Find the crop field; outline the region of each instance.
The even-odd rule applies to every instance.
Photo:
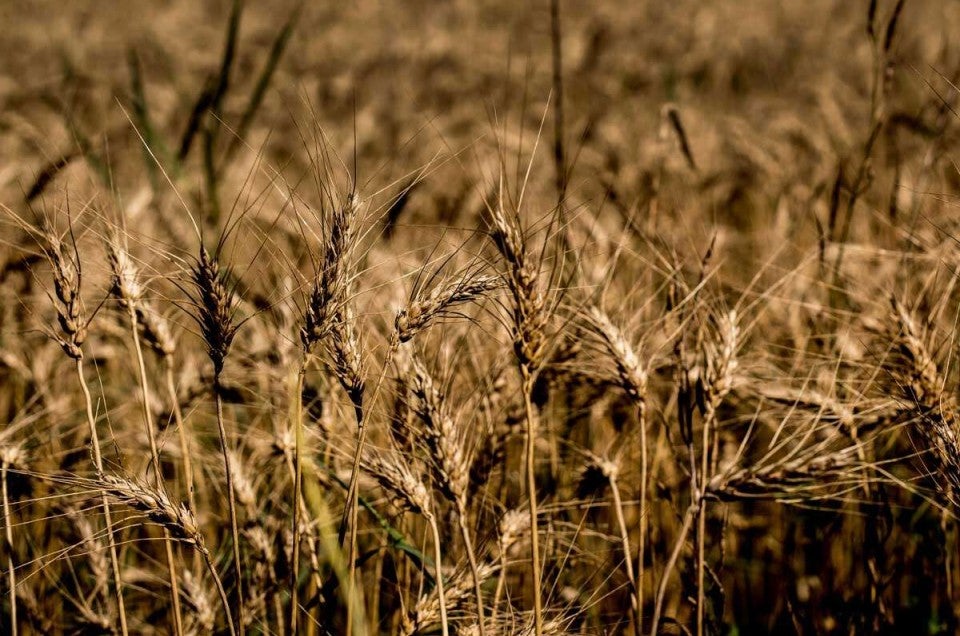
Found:
[[[951,634],[960,632],[960,383],[960,3],[943,0],[408,1],[404,2],[6,0],[0,6],[0,320],[0,634],[32,634],[544,635]]]

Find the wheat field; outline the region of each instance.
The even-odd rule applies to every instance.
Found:
[[[958,388],[960,125],[960,4],[944,0],[580,2],[570,0],[316,3],[291,0],[12,2],[0,8],[0,258],[0,634],[558,635],[563,634],[951,634],[960,631],[960,394]]]

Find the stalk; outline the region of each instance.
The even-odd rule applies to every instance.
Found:
[[[302,394],[304,377],[306,370],[306,355],[300,365],[295,384],[294,407],[294,423],[295,433],[294,456],[294,498],[291,595],[290,620],[291,634],[298,634],[299,615],[298,587],[299,577],[300,545],[300,527],[302,520],[301,508],[302,504],[302,461],[301,457],[303,440],[302,429]]]
[[[190,446],[180,405],[175,383],[172,357],[168,355],[165,359],[165,373],[166,387],[176,425],[183,458],[183,468],[187,491],[187,501],[192,512],[197,513],[195,497],[195,490]],[[195,560],[199,566],[199,555],[195,553]]]
[[[495,625],[497,620],[499,604],[501,598],[504,590],[507,573],[508,564],[505,553],[500,555],[500,569],[492,603],[491,618],[491,623]]]
[[[646,433],[646,407],[642,401],[638,410],[641,442],[641,471],[640,494],[640,531],[638,543],[637,574],[637,579],[635,587],[637,611],[637,629],[642,632],[643,626],[643,603],[644,599],[643,590],[645,570],[645,559],[647,516],[646,500],[647,496],[648,464],[648,443]]]
[[[2,474],[0,478],[2,482],[2,499],[5,536],[8,552],[8,570],[11,636],[18,636],[16,592],[16,577],[13,553],[13,542],[9,504],[8,479],[7,480],[9,464],[5,458],[2,463]]]
[[[484,610],[481,583],[475,550],[470,535],[467,523],[467,514],[465,502],[461,499],[458,503],[458,521],[467,554],[474,586],[474,591],[477,605],[479,636],[485,636]]]
[[[102,491],[102,506],[105,520],[106,532],[108,537],[110,561],[114,577],[115,590],[118,607],[118,613],[122,636],[128,636],[128,630],[123,598],[122,582],[113,529],[113,523],[106,491]],[[75,358],[77,375],[85,400],[86,414],[91,440],[91,444],[94,463],[98,476],[104,475],[100,445],[95,422],[92,397],[84,376],[83,362],[81,357]]]
[[[235,494],[233,484],[233,477],[228,454],[228,445],[223,416],[223,410],[220,379],[220,371],[215,371],[213,386],[215,397],[218,430],[226,475],[229,509],[233,547],[233,557],[236,576],[237,620],[239,632],[242,636],[244,631],[243,610],[242,574],[239,538],[240,537],[237,520]]]
[[[637,586],[632,561],[632,552],[630,547],[629,538],[617,476],[615,473],[611,473],[608,477],[614,504],[614,510],[620,534],[621,543],[625,558],[624,563],[628,578],[632,587]],[[635,620],[635,636],[641,636],[640,618],[638,611],[638,601],[635,588],[631,602]]]
[[[442,563],[442,552],[440,536],[438,525],[435,516],[432,512],[425,510],[423,513],[429,524],[433,535],[435,566],[435,575],[437,587],[441,618],[441,626],[443,636],[449,636],[449,630],[444,588],[441,563]]]
[[[702,435],[701,463],[697,518],[697,558],[696,562],[697,576],[697,607],[696,624],[697,636],[703,636],[704,626],[704,588],[706,512],[705,494],[708,481],[708,469],[710,429],[713,421],[713,411],[711,407],[704,421]]]
[[[146,376],[146,370],[138,330],[138,322],[135,307],[129,302],[129,315],[135,351],[137,359],[140,384],[142,395],[142,412],[147,435],[149,441],[152,461],[157,489],[163,491],[163,480],[152,418],[149,407],[150,392]],[[163,527],[164,543],[174,614],[175,633],[179,636],[183,634],[183,620],[177,578],[172,539],[169,530]]]
[[[534,626],[536,636],[542,636],[543,629],[540,560],[538,534],[538,506],[536,490],[535,463],[536,422],[531,401],[532,385],[532,377],[526,368],[522,366],[523,380],[524,405],[526,428],[526,444],[525,469],[528,493],[531,540],[531,551],[530,566],[532,578],[534,601]]]
[[[347,636],[351,636],[353,632],[353,623],[355,619],[354,609],[357,602],[356,571],[358,516],[359,505],[358,494],[358,485],[361,455],[365,440],[366,431],[362,406],[354,398],[355,413],[358,429],[357,445],[351,472],[351,480],[348,489],[347,508],[349,512],[349,520],[348,579],[350,595],[347,605]]]
[[[681,528],[672,552],[665,567],[657,592],[650,632],[650,636],[657,636],[659,631],[659,622],[670,576],[675,567],[693,520],[698,510],[699,502],[694,502],[688,508],[684,516]]]
[[[209,551],[204,547],[198,546],[197,552],[201,554],[208,570],[215,583],[224,611],[228,625],[229,630],[231,635],[236,636],[237,632],[231,614],[229,602],[226,592],[222,584],[222,582],[210,557]]]

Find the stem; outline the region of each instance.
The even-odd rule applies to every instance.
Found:
[[[338,534],[338,544],[343,547],[346,526],[349,525],[349,571],[348,578],[350,589],[350,599],[348,603],[347,630],[347,636],[351,636],[353,627],[353,613],[357,590],[355,585],[356,571],[357,527],[359,503],[358,498],[358,485],[361,459],[365,441],[366,431],[363,404],[362,390],[360,395],[351,395],[358,427],[357,443],[352,463],[351,476],[347,492],[346,506],[344,516],[341,522]],[[372,400],[375,405],[387,369],[398,349],[400,344],[399,340],[394,335],[384,359],[383,370],[374,389]]]
[[[103,490],[102,495],[102,504],[104,515],[106,533],[108,537],[110,560],[113,573],[120,625],[122,635],[127,636],[128,632],[126,616],[123,600],[122,582],[112,521],[107,494]],[[82,358],[76,358],[76,370],[85,401],[87,421],[91,438],[91,444],[95,468],[99,477],[103,475],[103,466],[100,445],[95,422],[92,397],[85,379]]]
[[[171,408],[177,428],[182,453],[184,457],[184,473],[187,486],[187,501],[192,511],[196,512],[196,508],[194,478],[189,440],[186,433],[184,421],[174,378],[173,359],[167,355],[165,367],[166,382]]]
[[[299,606],[298,594],[300,548],[300,527],[302,520],[301,508],[302,486],[302,462],[301,458],[302,446],[302,394],[304,377],[306,370],[306,357],[305,355],[298,372],[295,387],[294,404],[295,408],[294,415],[295,440],[294,449],[294,503],[292,571],[290,621],[291,633],[296,635],[298,631]]]
[[[699,502],[694,502],[688,508],[684,516],[680,531],[672,552],[665,567],[658,589],[654,609],[653,617],[650,632],[650,636],[657,636],[662,608],[670,576],[675,566],[684,543],[691,527],[694,515],[697,513]]]
[[[435,559],[435,577],[437,586],[441,618],[441,626],[443,636],[449,636],[449,631],[443,579],[441,563],[442,563],[442,554],[441,543],[438,525],[435,517],[432,512],[424,511],[424,515],[430,526],[433,535]]]
[[[232,635],[236,635],[237,631],[233,622],[230,610],[229,601],[221,580],[212,561],[208,550],[203,545],[197,545],[197,552],[201,554],[209,572],[214,581],[223,606],[229,630]]]
[[[704,619],[705,615],[704,608],[705,599],[704,590],[706,511],[705,497],[708,480],[710,429],[715,417],[715,411],[712,406],[708,406],[707,412],[704,418],[702,436],[701,465],[698,502],[697,549],[697,607],[696,624],[697,636],[703,636],[704,630]]]
[[[137,316],[133,304],[129,302],[129,314],[133,339],[137,359],[140,384],[142,396],[142,410],[144,423],[150,446],[151,456],[157,489],[163,493],[164,487],[152,416],[149,406],[150,396],[149,386],[147,381],[145,364],[139,337]],[[163,531],[165,552],[173,606],[175,631],[178,636],[183,636],[183,620],[177,578],[172,539],[168,528],[164,527]]]
[[[526,448],[525,467],[529,504],[531,539],[531,569],[534,600],[534,627],[536,636],[542,636],[543,624],[542,610],[540,562],[538,532],[538,519],[535,465],[536,420],[531,401],[532,385],[533,380],[528,370],[522,367],[525,418],[526,422]]]
[[[196,505],[194,480],[190,446],[181,409],[174,378],[173,361],[172,356],[165,356],[165,373],[168,396],[176,425],[183,458],[183,468],[187,491],[187,499],[190,510],[196,514],[198,510]],[[200,556],[195,550],[194,555],[195,566],[194,570],[198,569]]]
[[[620,492],[616,476],[612,475],[608,478],[611,489],[616,517],[621,537],[621,543],[625,558],[624,563],[626,571],[631,587],[635,587],[636,583],[632,561],[632,553],[629,542],[629,536],[625,519]],[[636,636],[641,636],[641,627],[639,622],[639,618],[636,593],[635,588],[631,603],[635,620],[635,630]]]
[[[358,493],[358,483],[360,468],[360,461],[366,433],[362,405],[354,399],[355,415],[358,427],[358,433],[357,444],[351,472],[351,479],[348,489],[347,510],[349,514],[349,526],[348,575],[349,599],[347,605],[347,636],[351,636],[355,618],[354,609],[357,602],[356,571],[358,508],[359,510]],[[342,548],[342,530],[340,543]]]
[[[564,141],[563,74],[562,76],[562,34],[560,20],[560,0],[550,0],[551,31],[552,73],[552,78],[554,97],[554,157],[556,173],[555,177],[558,203],[562,202],[565,196],[567,184],[566,165],[566,157]]]
[[[229,511],[231,524],[231,531],[233,546],[233,557],[236,574],[236,587],[238,623],[239,634],[243,634],[244,629],[243,612],[242,571],[240,553],[239,534],[236,511],[235,493],[233,486],[233,478],[229,460],[226,434],[223,417],[223,410],[220,381],[220,374],[217,370],[214,375],[213,386],[215,397],[217,421],[222,453],[226,475]]]
[[[645,568],[645,558],[647,513],[646,506],[648,471],[648,444],[646,434],[646,404],[642,400],[638,409],[638,414],[641,442],[641,471],[640,494],[640,528],[637,565],[637,579],[635,589],[636,597],[638,630],[642,632],[643,624],[643,591]]]
[[[502,553],[500,557],[501,564],[492,605],[491,618],[491,623],[496,625],[499,603],[501,597],[505,586],[505,582],[507,574],[508,564],[506,554]]]
[[[8,552],[8,569],[10,604],[11,636],[17,636],[18,632],[16,598],[16,578],[13,553],[13,543],[11,523],[11,517],[9,507],[9,498],[7,477],[9,465],[5,460],[2,465],[2,499],[5,534]]]
[[[467,518],[466,503],[461,497],[458,503],[458,520],[468,559],[472,575],[477,606],[479,632],[480,636],[485,636],[484,611],[481,584],[475,551],[470,535],[467,524]]]

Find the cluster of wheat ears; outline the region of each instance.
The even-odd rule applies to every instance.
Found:
[[[198,221],[193,253],[157,249],[135,256],[123,222],[100,208],[4,211],[34,247],[24,250],[22,284],[44,292],[21,296],[21,319],[40,331],[33,360],[5,354],[18,414],[2,431],[2,473],[9,630],[15,634],[25,626],[138,633],[151,624],[176,633],[478,633],[569,633],[600,623],[651,635],[683,622],[702,633],[716,630],[723,619],[722,575],[732,507],[764,502],[844,508],[869,516],[890,487],[918,494],[952,525],[960,468],[956,407],[935,354],[932,329],[898,298],[890,298],[884,319],[864,325],[877,366],[849,365],[876,377],[859,379],[836,367],[832,385],[767,365],[751,334],[772,299],[797,273],[735,298],[711,285],[710,254],[694,269],[663,256],[615,302],[623,244],[594,264],[583,247],[572,252],[557,209],[528,224],[521,200],[500,182],[486,202],[483,224],[465,242],[388,282],[370,282],[378,211],[324,170],[316,208],[292,190],[283,193],[280,216],[300,250],[298,258],[260,240],[243,268],[225,259],[244,212],[210,246]],[[887,616],[880,550],[864,549],[861,575],[869,604],[863,615],[878,624]],[[391,283],[411,290],[394,312],[380,309]],[[251,261],[271,261],[254,282],[245,280]],[[620,606],[621,616],[596,615],[594,608]],[[61,598],[54,613],[42,599],[51,593]],[[58,347],[62,362],[39,353]]]
[[[664,107],[657,169],[647,198],[613,223],[591,202],[576,206],[564,141],[561,73],[554,75],[554,171],[543,167],[542,129],[517,143],[497,129],[498,146],[458,205],[479,204],[452,223],[424,227],[399,221],[411,191],[432,178],[432,163],[378,189],[348,167],[320,126],[297,128],[306,172],[291,177],[244,141],[297,17],[284,25],[233,135],[221,125],[242,4],[235,1],[219,81],[203,87],[177,155],[164,147],[150,119],[135,57],[131,130],[145,159],[150,185],[116,185],[107,157],[72,127],[80,150],[48,166],[21,200],[0,202],[4,255],[0,276],[0,472],[2,500],[2,633],[347,634],[696,634],[735,633],[738,624],[799,633],[876,633],[920,622],[956,628],[959,611],[960,410],[954,342],[958,252],[948,229],[921,220],[898,226],[897,180],[886,226],[857,217],[877,174],[873,159],[892,120],[886,105],[900,1],[884,14],[870,1],[867,20],[876,60],[867,139],[839,169],[824,223],[814,208],[817,239],[788,246],[767,264],[729,263],[729,239],[686,246],[683,223],[657,219],[668,154],[691,172],[698,167],[677,107]],[[194,138],[203,139],[199,189],[185,166]],[[77,156],[86,162],[89,180],[57,179]],[[553,15],[554,63],[561,68],[559,16]],[[937,124],[945,131],[952,107],[939,98]]]

